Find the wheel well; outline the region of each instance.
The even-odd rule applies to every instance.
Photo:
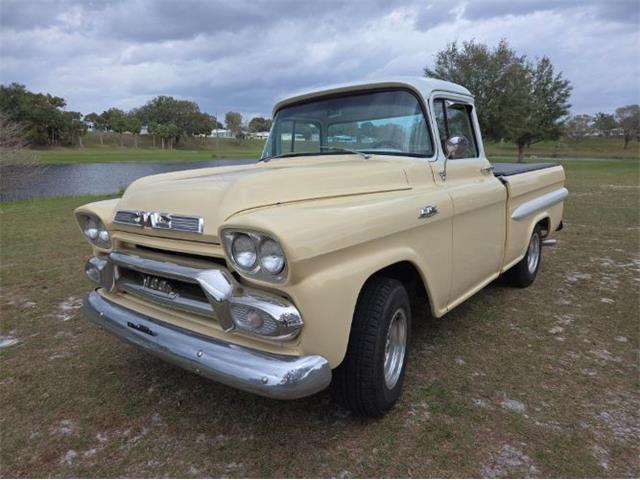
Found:
[[[542,229],[542,236],[543,238],[548,236],[550,232],[550,219],[549,217],[545,217],[538,222],[537,225],[540,225]]]
[[[424,318],[430,314],[430,301],[422,277],[414,264],[408,261],[403,261],[390,265],[372,274],[367,281],[374,277],[383,277],[396,279],[403,284],[409,295],[411,302],[412,313],[415,318]]]

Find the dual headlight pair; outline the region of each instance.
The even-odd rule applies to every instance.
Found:
[[[256,231],[230,230],[223,230],[224,243],[228,258],[241,273],[259,279],[273,282],[281,281],[286,275],[287,265],[284,253],[278,242],[270,236]],[[110,234],[101,220],[93,215],[85,213],[77,213],[76,218],[83,234],[90,243],[100,248],[111,249],[111,239]]]
[[[84,213],[77,213],[76,218],[83,234],[88,241],[99,248],[107,249],[111,248],[111,241],[110,234],[103,223],[100,219],[92,215]]]
[[[286,276],[287,266],[285,255],[279,243],[270,236],[259,232],[246,230],[224,230],[222,234],[225,248],[228,257],[236,268],[243,274],[267,281],[280,281]]]

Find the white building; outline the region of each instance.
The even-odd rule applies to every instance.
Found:
[[[235,136],[230,130],[226,129],[214,129],[210,132],[212,137],[225,138],[235,138]]]
[[[261,139],[267,139],[269,135],[269,131],[264,131],[262,132],[255,132],[250,134],[251,139],[252,138]]]

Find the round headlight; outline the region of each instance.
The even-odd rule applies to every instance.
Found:
[[[93,215],[82,213],[78,213],[76,216],[78,222],[81,228],[82,232],[89,242],[101,248],[110,249],[111,245],[110,235],[104,224],[98,218]]]
[[[94,227],[91,227],[84,230],[85,235],[91,240],[96,240],[98,237],[98,229]]]
[[[257,257],[256,245],[253,239],[247,235],[242,233],[240,234],[236,234],[232,242],[231,249],[234,261],[241,267],[245,269],[250,269],[255,265]]]
[[[260,264],[268,273],[275,275],[281,273],[284,268],[285,262],[284,253],[278,243],[271,239],[265,239],[260,246]]]
[[[103,229],[99,231],[98,235],[99,241],[105,244],[106,244],[110,242],[110,237],[109,232],[105,229]]]

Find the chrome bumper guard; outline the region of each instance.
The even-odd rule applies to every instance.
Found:
[[[325,389],[330,383],[332,374],[327,359],[317,355],[296,357],[269,353],[229,343],[208,337],[164,323],[118,305],[106,299],[96,291],[92,291],[87,297],[84,304],[86,314],[92,321],[123,339],[168,361],[205,377],[232,387],[268,397],[280,399],[294,399],[304,397]]]

